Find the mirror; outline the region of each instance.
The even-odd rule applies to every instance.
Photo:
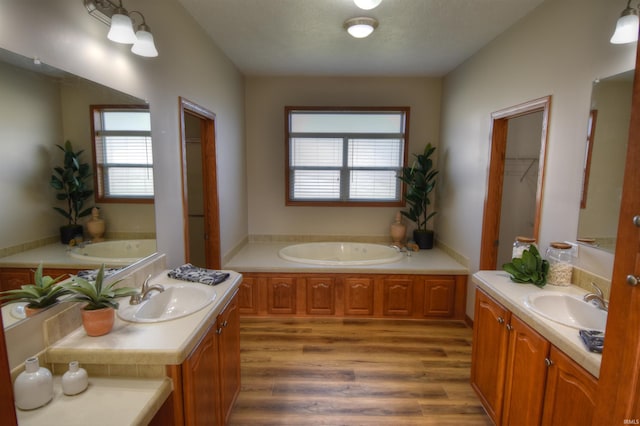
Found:
[[[577,241],[613,253],[615,248],[628,136],[631,108],[634,70],[619,74],[593,82],[582,190],[582,197],[579,218]]]
[[[39,251],[24,261],[34,263],[33,270],[41,260],[45,268],[74,269],[91,269],[99,267],[103,260],[101,255],[79,259],[71,257],[66,245],[60,244],[59,227],[66,224],[66,219],[53,210],[53,206],[66,207],[56,201],[56,192],[48,183],[54,167],[62,164],[63,154],[55,145],[70,140],[75,151],[84,150],[81,160],[90,164],[93,172],[92,133],[89,105],[145,105],[143,100],[62,71],[35,60],[0,49],[0,183],[0,268],[19,266],[15,258],[47,247],[54,251]],[[115,240],[148,240],[152,247],[149,251],[155,252],[155,215],[153,203],[109,203],[97,203],[106,225],[105,236],[108,242]],[[119,262],[104,261],[108,265],[123,266],[136,261],[140,252],[121,257]],[[84,225],[92,216],[86,216],[77,222]],[[89,199],[84,208],[94,206],[94,199]]]

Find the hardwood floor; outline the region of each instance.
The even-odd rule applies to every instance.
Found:
[[[230,418],[229,425],[492,425],[469,383],[472,330],[462,322],[410,321],[343,319],[267,319],[241,318],[241,335],[242,388]]]

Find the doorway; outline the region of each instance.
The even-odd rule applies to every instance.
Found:
[[[487,191],[484,210],[481,246],[480,270],[495,270],[501,265],[511,260],[511,247],[516,235],[522,235],[538,239],[543,188],[549,113],[551,97],[549,96],[492,113],[491,150]]]
[[[217,168],[215,138],[215,114],[196,104],[181,97],[180,102],[182,189],[185,256],[186,262],[210,269],[220,269],[221,265],[220,251],[219,206],[217,186]]]

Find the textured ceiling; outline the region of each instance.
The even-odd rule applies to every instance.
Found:
[[[453,69],[545,0],[383,0],[379,7],[369,11],[361,10],[350,0],[178,0],[241,71],[248,75],[441,76]],[[354,39],[342,28],[345,20],[356,16],[369,16],[378,19],[380,25],[372,35],[364,39]]]

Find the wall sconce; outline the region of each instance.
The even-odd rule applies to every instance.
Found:
[[[615,44],[624,44],[634,42],[638,40],[639,22],[638,9],[630,6],[631,0],[628,0],[627,6],[622,12],[620,17],[617,21],[615,31],[609,42]]]
[[[110,27],[107,38],[112,41],[125,44],[132,44],[131,52],[137,55],[147,57],[156,57],[158,54],[150,28],[146,23],[145,19],[141,12],[137,11],[128,12],[123,6],[121,0],[116,4],[109,0],[84,0],[84,4],[89,14]],[[142,22],[138,25],[134,33],[134,23],[132,15],[138,14]]]
[[[370,35],[378,26],[378,22],[376,19],[368,17],[358,17],[352,18],[344,22],[344,27],[350,35],[356,38],[364,38]]]

